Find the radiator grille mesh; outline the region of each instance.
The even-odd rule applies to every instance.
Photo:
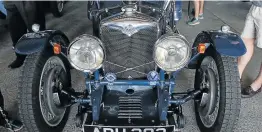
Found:
[[[109,26],[102,26],[100,30],[102,40],[105,45],[106,51],[106,61],[104,66],[105,72],[110,72],[117,73],[117,77],[122,79],[135,78],[144,78],[148,72],[154,69],[155,64],[150,62],[153,62],[153,47],[158,37],[158,30],[157,26],[152,24],[153,25],[142,26],[144,27],[138,27],[139,29],[138,31],[130,36],[124,33],[119,29],[114,28]],[[123,71],[127,68],[132,68],[138,66],[142,66],[131,70]],[[145,64],[149,63],[151,64]]]

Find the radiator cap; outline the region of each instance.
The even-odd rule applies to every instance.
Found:
[[[38,32],[40,29],[40,25],[38,24],[34,24],[32,25],[32,29],[34,32]]]
[[[225,33],[228,33],[230,31],[230,27],[227,25],[225,25],[221,27],[221,31]]]

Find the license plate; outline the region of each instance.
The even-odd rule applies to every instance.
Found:
[[[173,132],[175,131],[175,127],[173,126],[99,126],[89,125],[85,125],[84,128],[85,132]]]

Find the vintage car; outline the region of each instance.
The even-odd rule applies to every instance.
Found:
[[[53,30],[39,31],[39,25],[35,24],[32,28],[34,32],[25,34],[19,41],[15,48],[16,53],[27,55],[21,74],[19,85],[19,113],[29,132],[61,132],[65,126],[69,115],[71,105],[78,105],[78,110],[76,116],[76,126],[87,132],[172,132],[180,130],[186,125],[182,109],[182,105],[190,100],[194,100],[194,105],[197,124],[202,132],[232,132],[237,121],[240,111],[240,80],[237,65],[237,57],[243,55],[246,51],[243,41],[236,33],[232,32],[228,26],[224,26],[220,29],[200,32],[195,39],[194,43],[190,44],[184,36],[178,32],[175,23],[177,14],[175,7],[175,1],[156,1],[152,2],[144,1],[133,2],[129,1],[121,2],[113,6],[105,7],[102,1],[88,1],[88,16],[93,22],[93,35],[83,34],[71,41],[60,31]],[[186,89],[181,93],[177,93],[175,81],[181,70],[195,69],[195,76],[194,87]],[[86,87],[78,93],[72,85],[71,69],[79,70],[84,74]]]

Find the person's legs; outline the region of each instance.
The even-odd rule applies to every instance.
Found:
[[[8,112],[4,110],[4,98],[1,92],[1,89],[0,92],[0,126],[2,126],[12,131],[17,131],[22,129],[23,127],[23,126],[22,122],[17,120],[13,120],[8,116]]]
[[[24,16],[22,16],[26,23],[27,27],[27,29],[30,31],[28,32],[32,32],[32,25],[35,24],[39,24],[40,26],[40,31],[44,30],[46,29],[45,18],[45,10],[43,5],[43,1],[28,1],[23,4],[25,4],[24,7],[21,7],[21,12],[25,11],[24,12]]]
[[[13,43],[13,47],[15,46],[18,41],[21,37],[23,35],[27,32],[27,29],[25,24],[21,16],[16,7],[17,6],[9,6],[6,8],[7,12],[7,17],[9,30],[11,38]],[[24,55],[16,54],[16,60],[11,63],[8,67],[12,68],[16,68],[20,67],[23,63],[25,59],[26,56]]]
[[[199,19],[204,19],[203,13],[204,11],[204,0],[200,0],[200,4],[199,2],[200,6],[199,13]]]
[[[200,2],[199,0],[194,0],[194,4],[195,10],[194,18],[191,19],[188,23],[188,25],[196,25],[200,23],[198,19],[199,16]]]
[[[37,14],[36,20],[36,24],[37,22],[40,26],[40,31],[47,29],[46,28],[45,12],[45,10],[43,6],[43,1],[37,1],[36,4],[36,12],[37,10],[36,16]]]
[[[254,19],[251,14],[253,8],[251,7],[250,11],[247,15],[245,24],[241,37],[244,43],[247,50],[245,54],[242,56],[238,58],[238,63],[239,75],[241,79],[244,70],[251,58],[253,54],[255,38],[256,34],[255,23],[254,24]]]
[[[256,8],[255,11],[254,15],[255,19],[254,20],[256,31],[257,31],[256,36],[257,46],[258,48],[262,48],[262,20],[261,16],[262,12],[262,8]],[[261,88],[262,84],[262,64],[260,70],[259,74],[253,83],[250,85],[253,90],[256,91],[260,88]]]
[[[242,56],[238,58],[238,63],[239,75],[241,79],[242,77],[242,75],[245,68],[249,62],[252,56],[253,56],[254,46],[255,39],[253,38],[242,38],[243,41],[247,50],[247,52]]]
[[[200,5],[199,14],[203,14],[204,6],[204,0],[200,0]]]
[[[4,110],[4,100],[3,96],[1,92],[1,89],[0,92],[0,126],[8,127],[6,126],[7,122],[6,117],[7,116],[7,112],[5,111]]]
[[[194,0],[195,16],[195,18],[198,19],[200,8],[200,1],[198,0]]]
[[[15,46],[18,41],[23,35],[27,33],[27,30],[32,31],[32,25],[36,23],[40,24],[40,30],[45,30],[45,14],[43,6],[42,5],[41,6],[42,2],[28,1],[25,3],[19,4],[12,6],[7,6],[7,13],[9,28],[10,34],[13,42],[13,46]],[[23,65],[23,63],[26,57],[25,55],[16,54],[17,57],[16,60],[11,63],[8,67],[13,68],[17,68]]]
[[[3,96],[1,92],[1,89],[0,91],[0,106],[3,110],[4,108],[4,100]]]
[[[262,48],[262,20],[261,16],[262,12],[262,8],[253,6],[251,9],[252,9],[252,13],[251,14],[253,18],[254,27],[255,27],[256,34],[255,34],[257,45],[260,48]],[[242,90],[242,97],[251,97],[258,93],[260,93],[262,90],[262,64],[260,64],[260,69],[259,74],[252,84],[250,85],[246,88]]]
[[[7,8],[7,13],[8,25],[10,34],[13,44],[13,46],[15,46],[17,42],[21,37],[23,35],[27,32],[27,29],[23,19],[22,18],[16,7],[14,6],[15,7],[11,7]]]

